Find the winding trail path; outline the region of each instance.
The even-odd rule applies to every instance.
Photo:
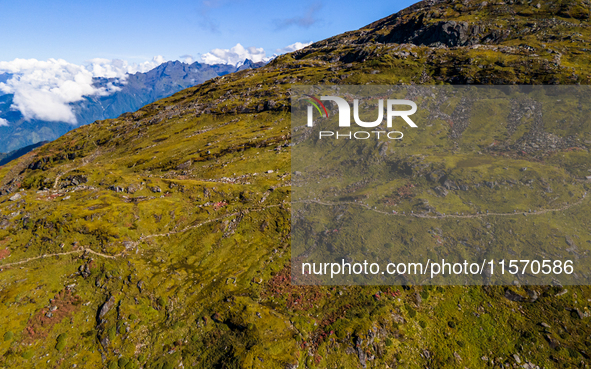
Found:
[[[148,235],[140,237],[138,241],[132,242],[135,246],[141,241],[148,239],[159,237],[168,237],[175,234],[183,233],[210,223],[218,221],[238,215],[245,215],[251,212],[262,211],[271,208],[285,205],[285,203],[281,203],[279,204],[269,205],[261,208],[253,209],[247,209],[227,214],[221,217],[207,220],[203,222],[187,226],[180,230],[157,234]],[[61,253],[45,254],[38,256],[25,259],[20,261],[4,264],[0,264],[0,269],[1,269],[24,264],[31,261],[53,257],[77,254],[86,252],[97,256],[109,259],[114,259],[126,255],[125,250],[115,255],[110,255],[97,252],[87,247],[85,248]]]
[[[72,167],[68,169],[63,172],[58,173],[54,181],[53,187],[52,188],[57,190],[60,179],[65,175],[75,170],[77,170],[85,166],[94,160],[101,152],[101,151],[97,149],[90,155],[81,159],[82,163],[79,165]]]
[[[69,255],[73,254],[77,254],[87,252],[94,255],[110,259],[114,259],[124,254],[122,252],[115,255],[110,255],[97,252],[89,248],[82,249],[61,253],[48,254],[44,254],[40,256],[29,258],[16,262],[4,264],[0,265],[0,268],[4,268],[24,264],[35,260],[42,259],[52,257]]]
[[[171,231],[166,233],[156,234],[149,235],[140,237],[139,241],[152,238],[159,237],[167,237],[174,234],[183,233],[210,223],[218,221],[234,216],[241,215],[245,215],[252,212],[262,211],[274,207],[278,207],[285,204],[281,203],[283,204],[278,204],[266,206],[261,208],[253,209],[246,209],[242,211],[239,211],[224,215],[224,216],[212,219],[207,220],[203,222],[188,226],[180,230],[176,231]]]
[[[549,212],[560,211],[564,211],[570,208],[581,204],[587,196],[586,192],[579,200],[573,203],[565,205],[561,207],[553,209],[544,209],[529,213],[522,212],[506,213],[486,213],[462,215],[450,214],[433,215],[414,213],[407,214],[401,213],[393,213],[381,210],[374,209],[369,205],[356,202],[330,202],[318,200],[305,200],[295,201],[292,203],[313,203],[321,205],[329,206],[352,205],[356,205],[381,214],[392,216],[411,216],[421,218],[437,219],[446,218],[478,218],[490,216],[515,216],[525,214],[529,216],[545,214]]]
[[[576,202],[553,209],[544,209],[531,213],[489,213],[462,215],[446,214],[437,215],[393,213],[381,210],[372,209],[370,205],[354,202],[329,202],[318,200],[306,200],[296,201],[292,203],[312,203],[327,206],[356,205],[381,214],[392,216],[409,216],[421,218],[435,219],[448,218],[479,218],[489,216],[514,216],[523,214],[531,216],[536,215],[540,215],[555,211],[564,211],[572,207],[579,205],[586,199],[587,192]],[[195,224],[187,226],[181,229],[164,233],[142,236],[132,244],[136,245],[143,240],[160,237],[168,237],[175,234],[183,233],[201,226],[235,216],[241,215],[245,215],[251,212],[262,211],[271,208],[286,205],[286,202],[276,204],[254,209],[247,209],[227,214],[223,216],[208,220]],[[101,257],[109,259],[115,259],[126,254],[124,251],[114,255],[110,255],[97,252],[89,248],[84,248],[67,252],[50,254],[45,254],[35,257],[28,258],[20,261],[0,265],[2,269],[27,263],[31,261],[52,257],[63,256],[82,253],[86,252]],[[262,202],[266,200],[266,196],[263,196]]]

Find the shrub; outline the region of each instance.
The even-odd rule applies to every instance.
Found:
[[[414,318],[416,316],[416,312],[410,305],[406,304],[405,305],[405,309],[407,310],[409,317]]]
[[[120,357],[118,361],[118,366],[121,368],[123,368],[128,364],[129,360],[129,359],[125,357]]]
[[[57,338],[57,342],[55,347],[58,351],[62,351],[66,346],[67,333],[61,333]]]
[[[13,332],[9,331],[4,334],[4,341],[8,341],[12,339],[13,339],[14,335]]]
[[[58,341],[55,347],[58,351],[62,351],[65,348],[66,344],[65,340],[63,341]]]
[[[425,300],[427,300],[429,297],[429,292],[425,290],[423,290],[420,294],[422,299]]]

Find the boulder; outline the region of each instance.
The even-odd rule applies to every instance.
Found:
[[[112,295],[101,307],[99,310],[98,315],[98,321],[102,320],[102,319],[113,307],[115,303],[115,299]]]

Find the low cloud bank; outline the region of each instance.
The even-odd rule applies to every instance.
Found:
[[[216,48],[201,56],[202,62],[206,64],[226,64],[237,65],[248,59],[254,62],[269,61],[278,55],[295,51],[305,47],[311,44],[311,42],[307,43],[297,42],[283,48],[277,49],[276,48],[274,56],[269,57],[263,48],[251,47],[246,48],[239,43],[229,49],[224,49]]]
[[[70,63],[62,59],[51,59],[44,61],[33,59],[17,59],[8,62],[4,61],[0,62],[0,73],[8,73],[12,76],[7,81],[0,83],[0,92],[14,95],[11,108],[20,111],[26,120],[38,119],[40,120],[66,122],[72,124],[78,123],[69,103],[82,100],[84,96],[101,95],[108,95],[120,89],[111,83],[104,87],[97,88],[92,81],[94,77],[115,78],[123,82],[128,73],[145,72],[165,62],[163,56],[158,56],[149,61],[138,64],[131,64],[126,61],[119,60],[97,59],[90,60],[87,65],[78,65]],[[1,119],[0,126],[8,124],[6,120]]]
[[[230,64],[235,65],[247,59],[257,62],[265,61],[269,59],[266,54],[265,50],[263,48],[251,47],[245,48],[239,43],[229,49],[214,49],[207,53],[202,55],[202,61],[207,64]]]
[[[81,100],[86,96],[106,96],[121,89],[110,82],[104,87],[97,87],[93,78],[107,78],[114,79],[120,83],[124,83],[128,75],[139,72],[144,73],[166,62],[165,58],[161,56],[155,56],[152,60],[141,63],[130,63],[124,60],[96,58],[88,61],[85,65],[78,65],[70,63],[62,59],[51,59],[44,61],[33,59],[16,59],[12,61],[0,61],[0,77],[6,72],[4,82],[0,82],[0,93],[13,94],[13,103],[10,109],[19,110],[26,120],[34,119],[47,121],[64,122],[76,125],[77,121],[74,113],[71,104]],[[255,47],[244,47],[239,43],[229,49],[214,49],[201,56],[201,61],[206,64],[225,64],[238,65],[248,59],[254,62],[269,61],[276,55],[295,51],[311,44],[297,42],[283,48],[275,50],[275,55],[268,57],[264,49]],[[194,62],[194,58],[190,55],[184,55],[179,58],[184,62],[190,64]],[[10,122],[0,117],[0,126],[8,126]]]
[[[296,51],[306,47],[312,44],[312,42],[305,43],[299,42],[294,43],[283,48],[279,49],[276,50],[276,54],[282,54]]]

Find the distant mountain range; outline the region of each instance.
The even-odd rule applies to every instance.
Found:
[[[15,152],[21,152],[21,148],[29,147],[34,148],[37,143],[56,139],[74,128],[99,120],[115,118],[124,113],[136,111],[143,106],[187,88],[201,83],[212,78],[246,69],[262,67],[266,62],[255,63],[247,59],[243,62],[235,65],[223,64],[210,65],[198,63],[189,64],[177,61],[169,61],[145,73],[130,74],[123,84],[116,79],[95,78],[95,86],[99,88],[111,83],[122,89],[108,96],[87,96],[82,100],[71,104],[77,119],[78,124],[74,125],[64,122],[33,120],[25,120],[20,111],[10,109],[13,102],[13,94],[0,94],[0,117],[8,122],[8,126],[0,126],[0,154],[0,159],[13,156]],[[0,82],[5,82],[12,77],[8,74],[0,74]]]

